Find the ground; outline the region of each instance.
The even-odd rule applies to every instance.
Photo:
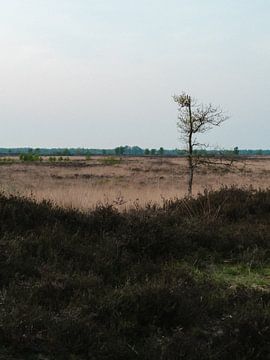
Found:
[[[21,197],[0,195],[0,359],[11,360],[138,360],[242,360],[269,360],[270,348],[270,290],[269,286],[270,266],[269,260],[270,240],[270,190],[243,190],[234,187],[204,194],[197,197],[165,202],[162,206],[135,207],[123,212],[111,206],[98,206],[92,211],[84,212],[52,206],[47,202],[38,203]]]
[[[187,183],[187,168],[184,158],[126,158],[96,157],[91,159],[79,158],[57,161],[46,159],[40,162],[21,162],[17,159],[0,161],[0,274],[0,360],[64,360],[68,359],[77,360],[186,360],[238,360],[269,359],[270,349],[270,264],[269,260],[270,242],[270,191],[269,187],[270,157],[244,159],[231,168],[203,167],[195,174],[194,198],[185,198]],[[206,188],[215,189],[228,185],[219,190],[202,192]],[[40,202],[44,198],[52,202]]]
[[[187,167],[185,158],[147,157],[125,157],[121,158],[99,157],[93,157],[87,160],[83,157],[72,157],[69,161],[51,162],[45,157],[42,162],[19,162],[18,159],[13,162],[2,161],[0,169],[0,187],[7,193],[24,195],[34,197],[38,200],[49,199],[60,205],[82,209],[87,209],[95,206],[97,202],[108,203],[113,203],[122,208],[129,207],[135,203],[144,204],[150,201],[160,203],[165,199],[182,197],[186,194],[187,186]],[[197,170],[194,180],[194,195],[206,188],[211,189],[217,189],[223,185],[252,186],[256,188],[269,188],[270,162],[270,157],[254,157],[245,159],[231,169],[215,167],[209,168],[205,166]]]

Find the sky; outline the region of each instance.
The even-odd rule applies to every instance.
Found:
[[[0,147],[68,147],[113,148],[119,145],[134,145],[153,148],[183,148],[176,128],[177,108],[171,97],[185,91],[201,102],[219,106],[231,117],[222,126],[203,135],[202,141],[216,148],[234,148],[265,149],[270,147],[270,0],[135,0],[0,0]]]

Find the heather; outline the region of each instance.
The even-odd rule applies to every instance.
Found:
[[[162,360],[193,359],[267,359],[270,352],[270,294],[269,290],[270,268],[269,260],[270,238],[270,190],[241,189],[233,187],[203,193],[194,198],[166,201],[159,205],[151,204],[143,207],[135,204],[127,210],[121,211],[112,205],[97,205],[95,209],[85,212],[72,209],[64,209],[45,201],[40,203],[21,197],[0,195],[0,303],[0,359],[70,359],[79,360],[158,359]]]

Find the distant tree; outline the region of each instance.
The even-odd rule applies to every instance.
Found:
[[[173,150],[173,155],[180,156],[186,155],[186,151],[185,150],[181,150],[176,148]]]
[[[78,147],[75,151],[75,155],[79,156],[83,154],[83,149],[79,148]]]
[[[119,156],[124,155],[125,149],[125,147],[124,146],[120,146],[120,147],[115,148],[115,154]]]
[[[67,148],[63,150],[63,156],[70,156],[71,155],[69,149],[67,149]]]
[[[107,153],[107,152],[104,148],[102,151],[103,156],[104,155],[108,154]]]
[[[151,153],[152,156],[156,155],[156,149],[151,149],[150,153]]]
[[[144,151],[144,155],[150,155],[150,151],[147,147]]]
[[[143,148],[142,150],[141,148],[137,146],[133,146],[132,149],[132,155],[140,155],[144,154]]]
[[[238,154],[239,156],[239,149],[236,145],[236,147],[234,147],[233,154],[237,156]]]
[[[194,172],[196,168],[200,163],[205,162],[205,157],[194,153],[195,148],[202,148],[204,145],[199,143],[196,136],[199,134],[207,132],[213,127],[221,125],[227,118],[220,109],[211,105],[212,104],[206,105],[200,104],[194,99],[186,93],[182,93],[181,95],[174,95],[173,99],[178,104],[178,120],[177,125],[178,129],[181,134],[181,138],[187,147],[186,151],[189,171],[188,186],[188,194],[191,195],[192,191]]]
[[[164,154],[164,148],[162,147],[160,147],[159,151],[158,149],[158,154],[161,156],[165,155]]]

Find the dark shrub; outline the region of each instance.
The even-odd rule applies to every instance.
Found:
[[[149,359],[171,360],[182,359],[267,359],[269,352],[270,295],[268,286],[254,288],[235,286],[211,276],[211,268],[219,264],[242,264],[250,269],[269,267],[270,223],[270,190],[260,191],[224,188],[219,191],[202,194],[196,199],[188,199],[165,202],[163,206],[150,205],[145,208],[137,208],[121,213],[111,206],[99,206],[93,211],[86,214],[78,211],[58,208],[47,202],[37,203],[23,198],[0,196],[0,359],[106,359],[110,360]]]

